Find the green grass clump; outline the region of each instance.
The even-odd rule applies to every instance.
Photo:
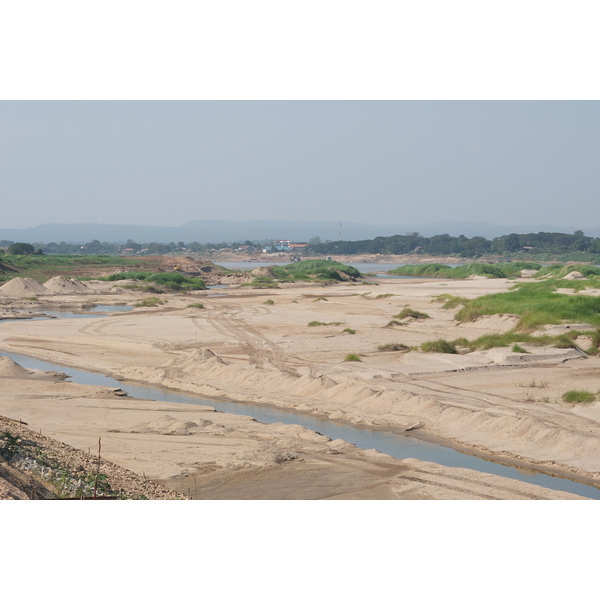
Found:
[[[551,324],[560,324],[566,322],[580,322],[600,326],[600,297],[594,296],[574,296],[555,293],[547,289],[533,288],[526,285],[509,292],[487,295],[467,301],[463,307],[456,315],[456,319],[461,322],[471,321],[483,315],[506,314],[517,315],[521,317],[516,329],[522,331],[532,331],[544,325]]]
[[[305,260],[284,266],[275,266],[271,267],[275,277],[279,280],[284,282],[303,281],[314,281],[328,283],[338,282],[348,280],[355,281],[361,278],[362,274],[355,268],[336,261],[329,261],[321,259],[315,259],[311,260]]]
[[[322,326],[335,325],[339,325],[343,323],[341,322],[331,322],[327,323],[314,320],[314,321],[309,322],[308,325],[309,327]]]
[[[392,343],[388,343],[388,344],[379,345],[377,348],[378,351],[405,351],[410,349],[409,347],[403,344],[397,343],[396,344]]]
[[[194,308],[203,309],[205,308],[204,304],[200,303],[199,303],[188,304],[187,308]]]
[[[353,353],[348,353],[350,354],[347,354],[344,360],[346,362],[362,362],[362,360],[358,355]]]
[[[523,269],[533,269],[537,270],[542,267],[537,263],[519,261],[511,263],[498,263],[494,264],[476,263],[454,267],[438,263],[423,265],[408,265],[389,271],[390,274],[417,277],[434,278],[465,279],[474,275],[490,278],[510,278],[518,276]]]
[[[530,353],[518,344],[514,344],[512,347],[512,352],[517,353]]]
[[[23,298],[24,300],[33,301],[38,301],[38,298],[34,296],[30,297],[27,297]]]
[[[432,302],[439,301],[444,303],[442,308],[447,309],[451,309],[455,308],[461,304],[465,304],[469,301],[466,298],[452,295],[450,294],[440,294],[442,295],[435,296],[432,300]]]
[[[398,319],[408,318],[408,317],[416,319],[425,319],[430,318],[428,314],[421,312],[415,310],[409,307],[405,307],[399,314],[394,317]]]
[[[394,326],[403,326],[407,324],[402,322],[395,319],[392,320],[391,320],[383,327],[386,328],[391,328]]]
[[[127,271],[119,273],[114,273],[102,279],[108,281],[134,280],[141,281],[174,291],[184,291],[203,290],[207,289],[203,280],[199,278],[194,278],[186,277],[180,273],[155,273],[144,271]]]
[[[594,394],[590,392],[581,390],[572,390],[563,394],[563,401],[572,403],[583,402],[592,402],[598,399],[598,394]]]
[[[350,328],[345,328],[344,330],[343,328],[343,333],[355,334],[357,332],[354,329]]]
[[[600,267],[593,266],[588,264],[575,264],[573,265],[552,265],[540,268],[540,269],[536,274],[536,278],[547,277],[554,279],[561,279],[573,271],[577,271],[587,278],[600,277]]]
[[[242,284],[242,287],[263,288],[276,288],[279,286],[274,279],[270,277],[259,276],[254,278],[251,282]]]
[[[112,282],[112,281],[131,280],[138,280],[142,281],[151,276],[153,273],[149,271],[124,271],[126,272],[114,273],[103,278],[101,280]]]
[[[324,301],[328,301],[328,299],[327,298],[323,296],[319,296],[319,297],[312,301],[315,302]]]
[[[459,353],[455,343],[443,339],[439,339],[439,340],[431,342],[426,342],[421,345],[421,350],[425,352],[433,352],[455,354]]]
[[[388,297],[396,296],[396,294],[390,293],[386,293],[384,294],[380,294],[375,297],[375,299],[381,299],[390,298]]]
[[[138,307],[152,307],[161,305],[165,303],[166,302],[156,297],[150,297],[142,300],[138,302],[135,306]]]
[[[271,299],[266,300],[263,304],[268,305],[274,305],[274,301]]]

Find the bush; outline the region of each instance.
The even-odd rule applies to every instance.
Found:
[[[514,344],[512,348],[512,352],[519,353],[529,353],[528,351],[523,348],[523,347],[517,344]]]
[[[156,297],[150,297],[142,300],[138,302],[135,306],[138,307],[152,307],[164,304],[165,302],[160,299]]]
[[[268,305],[274,305],[274,301],[271,299],[266,300],[263,304]]]
[[[353,329],[349,328],[345,328],[343,331],[343,333],[355,334],[357,332]]]
[[[408,318],[408,317],[416,319],[425,319],[430,318],[428,314],[421,312],[415,310],[409,307],[405,307],[399,314],[394,317],[398,319]]]
[[[387,344],[381,345],[377,347],[378,352],[379,351],[405,351],[410,349],[406,346],[402,344],[397,344],[389,343]]]
[[[200,303],[193,303],[195,304],[190,304],[186,307],[189,308],[194,308],[203,309],[205,308],[204,304]]]
[[[387,328],[391,328],[394,326],[404,326],[407,324],[400,322],[402,321],[395,320],[391,320],[383,327]]]
[[[450,342],[444,339],[440,339],[433,342],[426,342],[421,345],[422,351],[427,352],[432,352],[445,353],[456,354],[458,353],[455,342]]]
[[[597,395],[587,391],[577,390],[572,390],[565,393],[562,398],[566,402],[574,403],[579,402],[591,402],[597,400]]]
[[[344,361],[349,362],[362,362],[362,360],[357,354],[351,353],[349,354],[347,354],[344,360]]]

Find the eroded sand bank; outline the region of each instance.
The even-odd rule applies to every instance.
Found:
[[[565,390],[597,386],[598,360],[576,351],[532,346],[527,356],[504,349],[457,355],[378,351],[380,344],[415,345],[440,338],[477,337],[484,333],[506,331],[515,325],[510,316],[484,318],[468,325],[457,325],[453,313],[431,299],[444,292],[467,297],[508,289],[510,283],[500,280],[441,281],[421,280],[379,280],[379,286],[344,285],[321,288],[294,286],[277,290],[226,290],[219,298],[209,291],[182,296],[163,296],[169,303],[99,319],[3,322],[0,328],[0,348],[129,380],[151,383],[198,394],[272,404],[350,422],[418,430],[498,455],[521,458],[535,465],[564,468],[572,473],[599,479],[598,449],[600,409],[594,404],[577,407],[560,401]],[[152,414],[141,416],[139,401],[104,398],[101,402],[108,421],[85,436],[83,422],[56,429],[57,435],[69,436],[65,441],[79,447],[102,431],[112,429],[117,448],[110,460],[155,478],[189,485],[191,473],[204,479],[198,497],[246,497],[262,487],[285,497],[318,497],[324,491],[303,492],[307,482],[319,480],[304,471],[332,469],[347,481],[365,481],[361,489],[330,486],[322,496],[379,497],[451,497],[415,484],[411,490],[387,469],[424,469],[429,475],[456,471],[425,463],[370,456],[350,446],[328,452],[333,442],[309,441],[303,461],[274,459],[272,467],[243,458],[244,453],[298,451],[298,436],[271,424],[262,438],[243,429],[260,425],[245,422],[238,427],[212,418],[240,419],[181,405],[162,416],[199,425],[194,435],[172,436],[135,429],[156,421]],[[44,402],[3,400],[3,410],[30,410],[46,429],[57,416],[58,392],[76,384],[53,382],[50,392],[35,391]],[[231,450],[227,465],[213,461],[205,446],[192,462],[176,459],[177,451],[213,438]],[[175,445],[165,467],[151,467],[147,462],[161,463],[156,451],[144,452],[140,436],[159,436],[160,442]],[[406,305],[429,314],[430,319],[407,319],[402,326],[384,327]],[[239,437],[213,435],[202,429],[200,419],[240,432]],[[66,403],[62,423],[75,421],[75,407]],[[17,398],[25,380],[11,377],[12,397]],[[60,303],[81,303],[81,296],[60,295]],[[119,402],[129,407],[134,403],[137,422],[128,422],[126,416],[134,414],[130,408],[116,409]],[[147,403],[143,410],[165,413],[160,403]],[[347,353],[357,353],[363,362],[344,362]],[[470,472],[465,481],[493,477]],[[380,468],[387,472],[382,481],[372,474]],[[136,296],[117,295],[118,301],[133,301]],[[524,484],[511,481],[508,487],[513,490]],[[205,309],[188,307],[201,300]],[[328,474],[322,481],[340,481]],[[308,327],[312,320],[327,324]],[[274,443],[279,450],[259,445]]]

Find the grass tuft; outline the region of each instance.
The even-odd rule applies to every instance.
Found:
[[[587,391],[579,390],[572,390],[565,393],[562,397],[565,402],[575,403],[580,402],[592,402],[597,400],[597,395]]]
[[[421,345],[421,350],[425,352],[433,352],[454,354],[458,353],[455,342],[451,342],[443,339],[439,339],[439,340],[431,342],[426,342]]]
[[[346,362],[362,362],[362,360],[357,354],[351,353],[349,354],[347,354],[344,360]]]
[[[135,306],[138,307],[152,307],[161,305],[165,303],[166,302],[156,297],[150,297],[142,300],[138,302]]]
[[[408,318],[421,319],[426,319],[431,317],[428,314],[415,310],[409,307],[405,307],[399,314],[394,317],[398,319]]]

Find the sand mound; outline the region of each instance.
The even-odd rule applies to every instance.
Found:
[[[565,349],[545,347],[538,347],[526,344],[522,344],[528,353],[524,354],[512,352],[511,348],[495,348],[478,353],[488,358],[496,364],[503,365],[514,365],[534,362],[548,364],[560,364],[567,361],[587,357],[584,353],[579,350],[572,348]]]
[[[44,287],[56,294],[67,294],[88,293],[92,291],[91,287],[76,279],[67,279],[63,276],[55,276],[44,283]]]
[[[514,328],[519,321],[520,317],[516,315],[504,314],[495,314],[497,315],[482,316],[473,321],[464,322],[458,325],[459,328],[469,328],[491,330],[500,333],[506,332]]]
[[[212,421],[202,419],[199,423],[191,421],[182,421],[174,418],[168,415],[165,415],[153,421],[139,426],[129,431],[132,433],[153,433],[161,435],[191,435],[198,432],[203,428],[213,425]]]
[[[28,375],[32,374],[32,371],[26,369],[18,364],[8,357],[4,356],[5,357],[0,357],[0,377],[16,377]]]
[[[274,272],[272,268],[270,267],[266,267],[262,266],[264,267],[260,267],[253,269],[250,273],[250,274],[256,277],[274,277]]]
[[[4,295],[24,297],[28,296],[47,295],[52,294],[52,291],[47,288],[43,285],[31,278],[25,278],[15,277],[0,287],[0,292]]]
[[[576,271],[571,271],[563,277],[563,279],[568,280],[580,279],[584,279],[585,278],[580,272]]]

